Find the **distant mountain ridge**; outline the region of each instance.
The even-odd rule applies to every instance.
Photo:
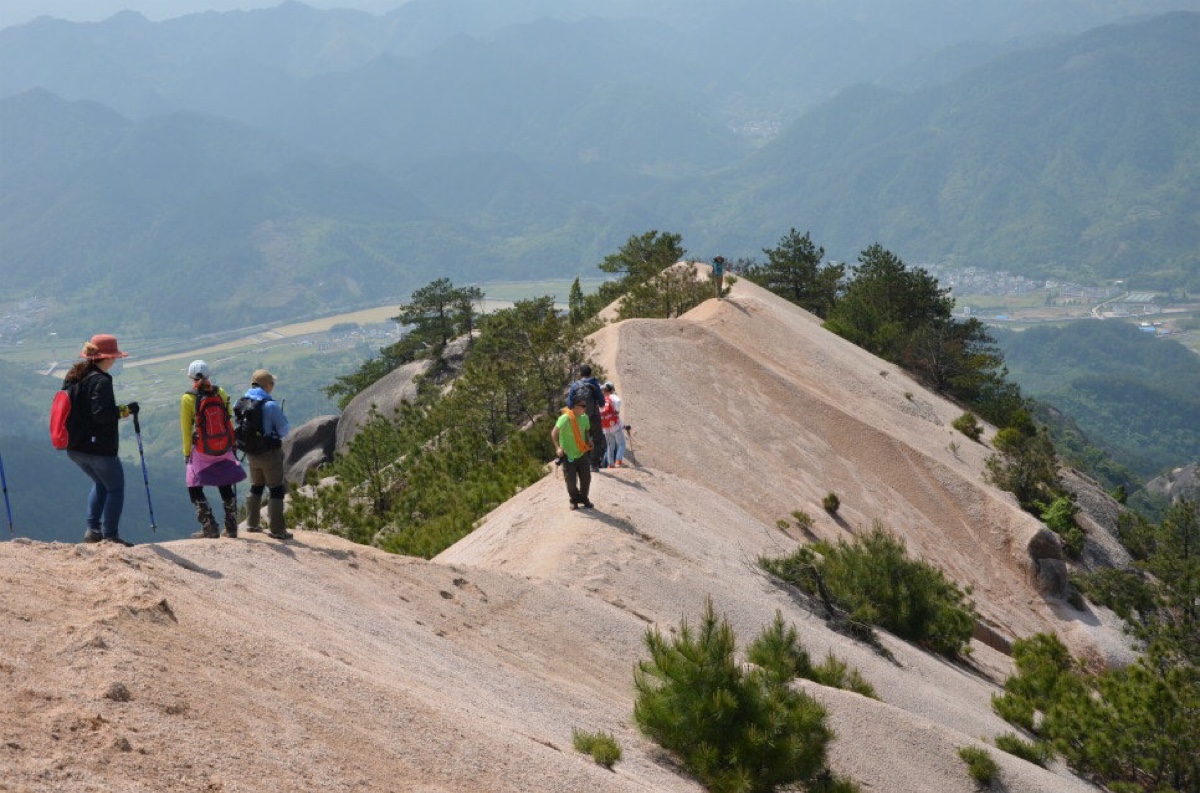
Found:
[[[1200,228],[1195,211],[1200,182],[1200,94],[1182,87],[1200,82],[1200,15],[1180,12],[1133,24],[1104,27],[1067,42],[1012,53],[947,85],[908,95],[868,86],[854,87],[802,118],[767,146],[715,180],[740,212],[723,211],[721,221],[685,192],[679,202],[697,210],[688,220],[719,223],[720,236],[746,248],[768,231],[800,217],[826,249],[846,257],[874,239],[916,261],[946,261],[1035,275],[1097,279],[1142,275],[1150,288],[1200,282],[1196,266]],[[709,182],[695,189],[700,194],[714,190]],[[757,224],[739,223],[746,216],[757,218]]]
[[[734,123],[768,107],[800,114],[804,96],[835,90],[830,76],[804,78],[804,61],[786,61],[762,34],[766,19],[801,24],[800,4],[779,3],[776,17],[738,17],[713,0],[684,25],[658,5],[643,18],[542,19],[515,26],[498,21],[484,38],[457,34],[441,6],[411,2],[394,15],[439,30],[440,42],[413,56],[392,53],[376,16],[315,11],[295,3],[264,11],[202,15],[155,24],[129,13],[92,26],[46,21],[0,31],[0,93],[46,82],[47,86],[1,100],[0,264],[13,295],[50,294],[75,301],[58,320],[192,331],[254,311],[263,319],[294,317],[407,293],[437,274],[463,280],[586,274],[628,235],[653,228],[679,232],[694,255],[754,255],[792,227],[808,229],[831,258],[848,260],[876,241],[910,261],[939,260],[1083,280],[1116,277],[1197,288],[1200,100],[1192,87],[1200,82],[1200,14],[1180,13],[1109,27],[1003,57],[957,78],[906,94],[864,84],[804,113],[758,150]],[[305,58],[347,48],[365,62],[346,71]],[[896,19],[865,2],[872,36],[898,35]],[[806,35],[850,25],[842,14],[806,7],[814,20]],[[90,93],[119,112],[56,100],[53,90],[68,98]],[[203,268],[211,290],[190,289],[185,275]],[[71,294],[80,279],[92,285],[85,304]],[[761,60],[743,57],[754,40],[762,40]],[[717,22],[724,22],[729,40],[713,45]],[[201,58],[205,40],[220,48]]]

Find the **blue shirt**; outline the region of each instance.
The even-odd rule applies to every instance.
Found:
[[[279,403],[275,401],[271,395],[260,387],[255,386],[248,390],[244,396],[251,398],[264,401],[263,408],[263,435],[277,437],[281,439],[286,437],[289,431],[289,424]]]

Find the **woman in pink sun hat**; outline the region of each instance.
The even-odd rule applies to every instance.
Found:
[[[118,422],[140,410],[137,402],[120,405],[116,404],[110,371],[118,359],[128,357],[119,347],[116,337],[108,334],[96,334],[84,345],[80,361],[73,365],[64,378],[62,388],[70,393],[71,408],[67,424],[69,439],[67,448],[68,456],[92,481],[87,503],[85,543],[105,541],[129,546],[119,535],[118,527],[123,507],[124,491],[124,477],[122,465],[117,455],[119,442]]]

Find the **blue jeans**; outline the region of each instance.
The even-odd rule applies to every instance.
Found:
[[[124,477],[122,465],[118,457],[102,456],[68,450],[68,456],[93,482],[88,498],[88,507],[86,525],[89,532],[101,533],[104,538],[118,538],[118,527],[123,507],[124,489]],[[101,531],[101,518],[103,518],[103,531]]]
[[[610,467],[618,460],[624,461],[626,451],[626,447],[623,429],[613,432],[605,432],[606,445],[605,462]]]

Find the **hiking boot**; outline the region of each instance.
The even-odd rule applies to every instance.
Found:
[[[288,540],[293,539],[293,534],[289,532],[285,531],[278,532],[272,531],[266,536],[279,540]]]
[[[228,538],[237,538],[238,532],[237,507],[236,498],[223,502],[224,516],[224,529],[222,536]]]
[[[257,494],[252,491],[247,497],[246,503],[247,511],[247,523],[245,531],[249,533],[261,533],[263,530],[261,526],[261,513],[262,499],[261,494]]]
[[[103,537],[102,540],[105,543],[110,543],[119,545],[125,547],[133,547],[133,543],[124,540],[118,536],[113,536],[111,537]]]
[[[101,533],[89,529],[85,533],[82,542],[91,544],[100,542],[103,539]]]
[[[191,535],[192,538],[201,539],[210,539],[219,537],[219,530],[212,511],[206,500],[195,503],[196,516],[201,526],[201,530]]]
[[[583,501],[580,505],[583,509],[587,509],[589,510],[594,508],[594,504],[589,501]]]
[[[270,529],[269,535],[277,539],[290,539],[292,535],[286,531],[284,516],[284,500],[281,498],[270,498],[268,501],[268,520]]]

